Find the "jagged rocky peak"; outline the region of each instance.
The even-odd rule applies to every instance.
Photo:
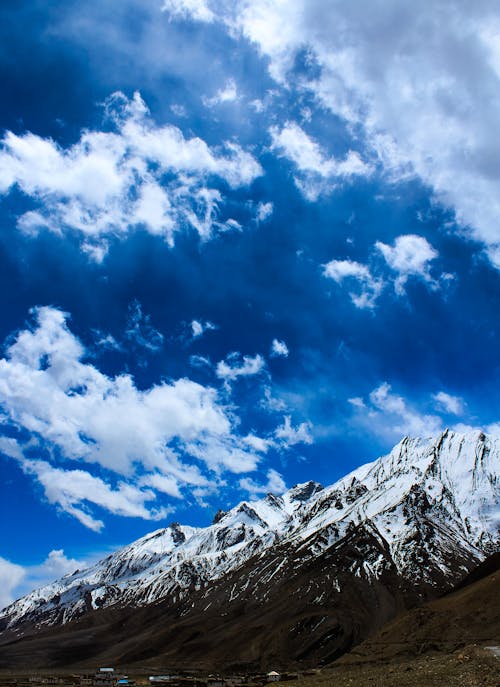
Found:
[[[214,525],[218,523],[226,516],[227,512],[221,509],[218,509],[214,516],[212,523],[212,525]]]
[[[284,506],[284,502],[282,497],[271,493],[268,493],[265,498],[265,502],[271,506],[279,510],[283,509]]]
[[[181,525],[177,522],[175,522],[170,524],[171,536],[174,544],[178,545],[186,541],[186,536],[182,530]]]
[[[244,502],[239,505],[237,509],[237,513],[243,516],[247,516],[242,518],[243,522],[248,518],[252,524],[255,523],[261,526],[262,528],[267,529],[268,525],[258,514],[254,508],[249,505],[245,502]]]
[[[320,484],[312,480],[301,484],[297,484],[292,487],[288,492],[290,501],[295,501],[300,502],[309,500],[312,496],[318,493],[325,488]]]

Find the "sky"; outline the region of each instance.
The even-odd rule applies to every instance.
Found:
[[[411,4],[395,0],[99,0],[3,1],[0,7],[0,342],[0,480],[0,606],[48,580],[54,579],[172,521],[205,527],[217,511],[311,479],[328,485],[354,468],[385,453],[405,435],[431,437],[446,428],[499,432],[500,158],[500,12],[494,0],[426,0]]]

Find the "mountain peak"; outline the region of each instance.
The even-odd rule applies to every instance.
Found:
[[[318,493],[324,489],[324,488],[321,484],[311,480],[304,483],[294,485],[287,493],[290,501],[299,501],[301,502],[309,500],[312,496]]]
[[[218,509],[216,512],[212,521],[212,525],[214,525],[221,521],[225,516],[228,512],[221,509]]]

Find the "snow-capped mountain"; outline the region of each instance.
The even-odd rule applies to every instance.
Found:
[[[228,512],[218,512],[211,527],[195,528],[175,523],[141,538],[85,570],[73,573],[14,602],[0,614],[0,626],[3,630],[23,626],[60,625],[98,608],[142,607],[161,603],[182,608],[181,615],[217,606],[224,608],[244,599],[262,603],[278,594],[278,586],[300,578],[300,593],[313,607],[345,591],[352,580],[373,585],[390,578],[398,588],[414,591],[417,597],[427,590],[442,590],[458,582],[469,570],[498,548],[500,439],[477,432],[459,434],[447,431],[433,440],[404,438],[388,455],[359,468],[327,489],[314,482],[298,485],[280,496],[268,495],[260,500],[243,502]]]
[[[210,528],[196,528],[172,523],[169,527],[152,532],[83,571],[78,570],[23,597],[6,608],[0,616],[0,622],[6,618],[8,627],[29,619],[46,624],[63,623],[87,611],[116,603],[136,605],[148,604],[168,596],[175,602],[191,591],[199,589],[211,580],[217,579],[246,560],[255,553],[275,543],[293,523],[300,520],[300,513],[304,507],[322,488],[318,483],[311,482],[292,488],[280,497],[269,495],[258,501],[241,503],[228,512],[218,511]]]

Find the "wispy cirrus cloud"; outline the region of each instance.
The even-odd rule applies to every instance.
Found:
[[[138,346],[146,349],[151,352],[156,352],[160,350],[163,344],[164,337],[162,333],[153,327],[150,316],[143,313],[141,304],[136,299],[128,306],[128,316],[125,334],[126,339]]]
[[[218,89],[214,96],[210,97],[204,97],[202,100],[204,105],[210,108],[229,103],[236,102],[239,98],[238,90],[234,79],[228,79],[224,86],[222,88]]]

